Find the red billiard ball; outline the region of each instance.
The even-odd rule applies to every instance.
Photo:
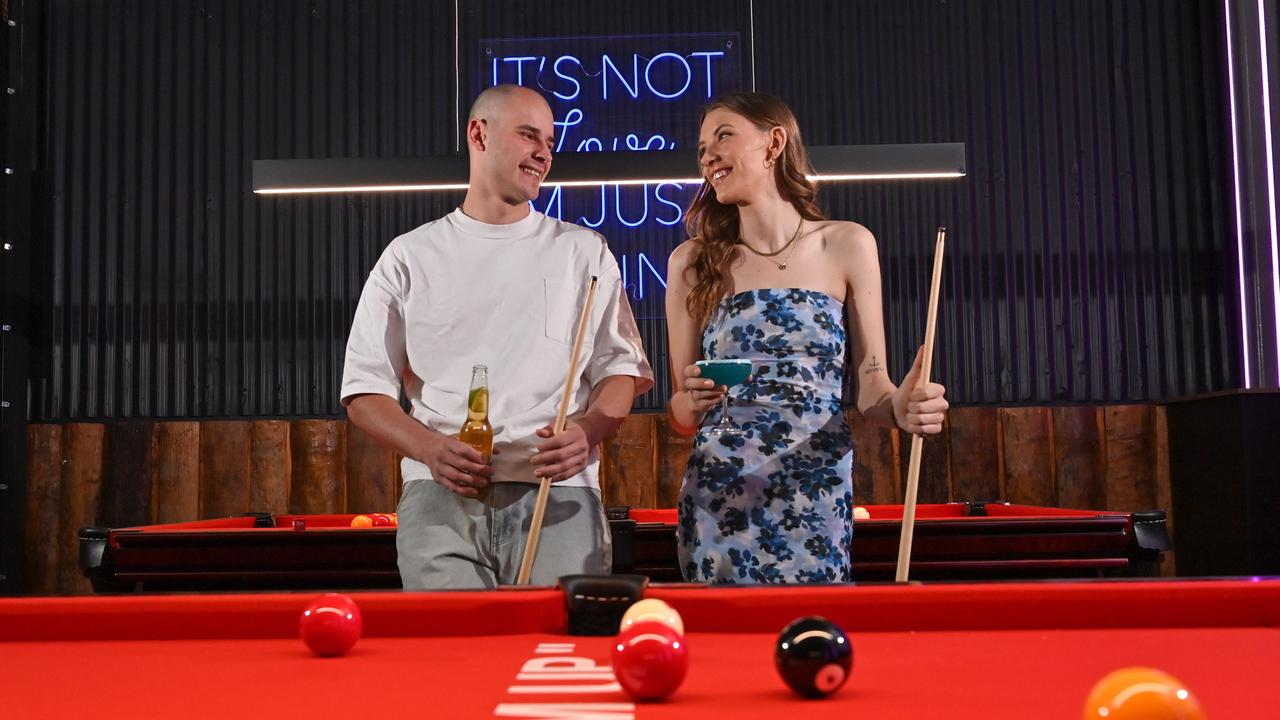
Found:
[[[376,513],[371,516],[373,527],[385,527],[392,526],[392,520],[389,515],[381,513]]]
[[[362,631],[362,614],[355,602],[345,595],[330,593],[313,600],[303,611],[299,619],[299,632],[304,643],[317,655],[323,657],[341,656],[350,650],[360,638]]]
[[[664,700],[677,689],[686,675],[688,663],[688,651],[684,638],[662,622],[636,622],[618,635],[611,651],[614,674],[622,689],[635,700]]]

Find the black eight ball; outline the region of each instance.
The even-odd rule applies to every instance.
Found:
[[[848,678],[853,664],[853,647],[848,637],[838,626],[822,617],[808,616],[793,621],[781,631],[775,647],[775,665],[781,677],[790,688],[801,695],[814,698],[827,696],[840,688]]]

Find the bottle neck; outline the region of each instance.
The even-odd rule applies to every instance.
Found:
[[[489,397],[487,382],[487,369],[477,367],[473,372],[471,384],[467,400],[467,413],[468,421],[483,421],[487,420]]]

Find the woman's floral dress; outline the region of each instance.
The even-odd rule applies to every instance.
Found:
[[[821,292],[799,289],[757,289],[727,297],[715,311],[702,337],[705,359],[749,358],[753,363],[752,382],[730,388],[729,417],[742,432],[738,435],[709,435],[705,432],[721,418],[719,404],[706,414],[686,469],[679,500],[679,558],[687,581],[719,583],[798,583],[849,582],[853,499],[851,434],[841,407],[846,341],[842,302]]]

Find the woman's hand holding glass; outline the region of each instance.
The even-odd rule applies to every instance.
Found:
[[[709,400],[707,407],[698,411],[699,425],[707,409],[718,400],[721,407],[721,416],[716,424],[705,432],[712,435],[734,435],[740,432],[729,417],[729,407],[727,391],[729,386],[751,382],[751,362],[743,359],[728,359],[724,360],[699,361],[691,368],[696,374],[694,382],[700,384],[701,388],[695,387],[690,391],[696,407]],[[689,368],[686,368],[686,385],[689,385]]]
[[[724,385],[718,386],[712,380],[701,377],[701,369],[695,364],[690,364],[684,368],[683,389],[689,392],[691,404],[696,424],[700,425],[702,419],[710,409],[721,402],[721,398],[727,393],[729,387]]]

